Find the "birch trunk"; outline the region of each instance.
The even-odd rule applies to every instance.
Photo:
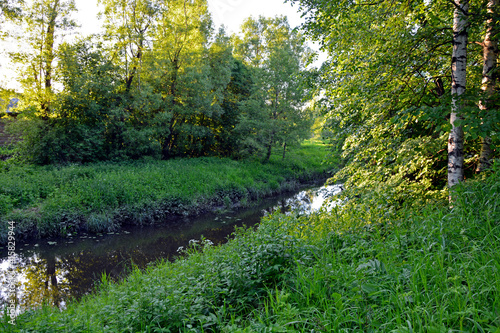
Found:
[[[485,99],[479,102],[479,106],[483,114],[486,113],[490,106],[489,98],[493,95],[496,82],[496,77],[495,70],[497,65],[498,51],[498,41],[496,35],[494,17],[498,10],[497,9],[499,2],[498,0],[488,0],[487,10],[490,17],[487,21],[486,33],[483,44],[483,61],[482,84],[481,89],[484,91]],[[486,136],[482,138],[480,155],[479,159],[479,163],[475,172],[480,173],[489,167],[492,152],[491,147],[491,139]]]
[[[464,160],[464,136],[462,126],[454,124],[456,120],[460,119],[460,114],[462,107],[462,103],[459,97],[465,92],[466,84],[467,41],[468,37],[467,31],[468,23],[467,13],[469,4],[467,0],[458,0],[454,11],[453,30],[453,44],[452,67],[452,107],[450,120],[452,127],[448,141],[448,185],[450,189],[456,184],[464,180],[463,164]],[[451,192],[450,194],[450,202],[451,200]]]

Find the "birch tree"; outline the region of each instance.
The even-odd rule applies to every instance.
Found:
[[[452,88],[451,92],[452,96],[450,122],[452,126],[448,140],[448,185],[450,189],[459,182],[463,181],[464,177],[463,163],[464,161],[464,134],[462,125],[457,122],[461,117],[460,113],[463,106],[461,98],[465,91],[466,86],[467,52],[468,32],[467,34],[469,4],[468,0],[461,0],[455,3],[453,26],[453,37],[452,72]]]
[[[491,98],[493,98],[495,92],[496,78],[498,74],[496,74],[498,54],[498,27],[495,18],[498,14],[498,0],[489,0],[487,6],[488,19],[486,25],[486,31],[483,43],[482,42],[483,56],[482,85],[481,88],[483,92],[483,97],[479,104],[479,107],[483,112],[482,116],[487,117],[487,111],[492,108]],[[481,143],[481,148],[479,158],[479,162],[476,171],[478,174],[489,167],[492,153],[491,145],[492,141],[489,136],[483,136]]]
[[[497,132],[498,126],[491,111],[478,118],[478,110],[474,105],[479,99],[480,78],[480,49],[474,42],[467,51],[467,41],[478,41],[484,38],[484,18],[486,1],[471,1],[467,9],[465,3],[446,0],[418,1],[347,1],[291,0],[299,5],[306,18],[305,29],[309,37],[318,40],[324,51],[329,52],[329,58],[322,68],[318,94],[325,97],[321,101],[334,146],[341,147],[344,167],[336,176],[348,180],[347,185],[370,188],[383,186],[385,191],[393,191],[401,198],[400,202],[407,201],[403,193],[438,193],[445,196],[445,189],[464,178],[464,172],[471,174],[475,163],[475,146],[470,144],[480,135]],[[466,71],[468,76],[466,93],[465,75]],[[492,135],[493,140],[498,141],[498,136]],[[453,23],[454,16],[456,21],[454,32]],[[464,147],[464,140],[470,143]]]

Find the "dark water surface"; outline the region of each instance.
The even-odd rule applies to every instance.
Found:
[[[16,260],[13,266],[9,262],[7,248],[0,248],[0,282],[2,286],[0,293],[0,308],[4,307],[11,298],[15,297],[18,311],[37,306],[45,302],[63,308],[69,299],[78,299],[92,291],[104,273],[110,278],[115,280],[124,277],[133,265],[142,268],[161,260],[174,260],[179,254],[179,248],[188,246],[190,240],[199,240],[202,236],[216,244],[224,243],[237,226],[252,226],[258,223],[264,215],[279,209],[283,212],[293,210],[305,213],[319,209],[326,198],[341,191],[339,186],[319,186],[310,184],[308,188],[262,201],[254,207],[219,213],[207,213],[197,217],[187,218],[163,225],[125,227],[118,232],[103,234],[78,234],[71,238],[42,239],[30,242],[16,242]],[[16,294],[7,291],[7,284],[14,281],[16,286]]]

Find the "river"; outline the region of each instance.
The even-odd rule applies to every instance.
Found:
[[[341,189],[339,185],[325,186],[310,184],[298,191],[263,200],[253,207],[203,215],[169,222],[164,225],[124,227],[119,232],[100,234],[79,234],[69,238],[42,239],[16,243],[15,260],[13,264],[9,262],[7,248],[0,248],[0,280],[2,287],[0,294],[0,308],[4,307],[10,300],[15,299],[18,312],[47,303],[63,309],[69,300],[76,300],[91,292],[105,273],[109,279],[117,280],[127,275],[133,267],[144,268],[161,260],[173,260],[180,255],[178,250],[185,247],[193,240],[199,240],[203,237],[217,244],[225,243],[236,227],[256,225],[263,216],[279,209],[283,212],[295,211],[305,214],[320,208],[327,197],[339,193]],[[16,289],[15,293],[6,290],[7,282],[14,282]]]

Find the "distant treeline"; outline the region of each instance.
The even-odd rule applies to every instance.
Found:
[[[105,34],[57,44],[58,37],[75,27],[70,15],[75,9],[73,1],[38,0],[22,8],[21,14],[11,19],[24,30],[24,42],[30,46],[11,57],[24,68],[21,80],[24,90],[20,117],[13,128],[24,138],[18,149],[18,157],[23,161],[39,164],[78,162],[83,163],[107,160],[136,159],[146,156],[161,159],[183,156],[226,156],[239,157],[255,154],[267,162],[273,147],[280,146],[285,157],[286,148],[308,136],[312,118],[305,104],[309,92],[305,67],[309,54],[301,34],[290,28],[285,17],[249,19],[242,24],[242,34],[230,38],[223,29],[214,31],[206,1],[164,1],[103,1]]]

